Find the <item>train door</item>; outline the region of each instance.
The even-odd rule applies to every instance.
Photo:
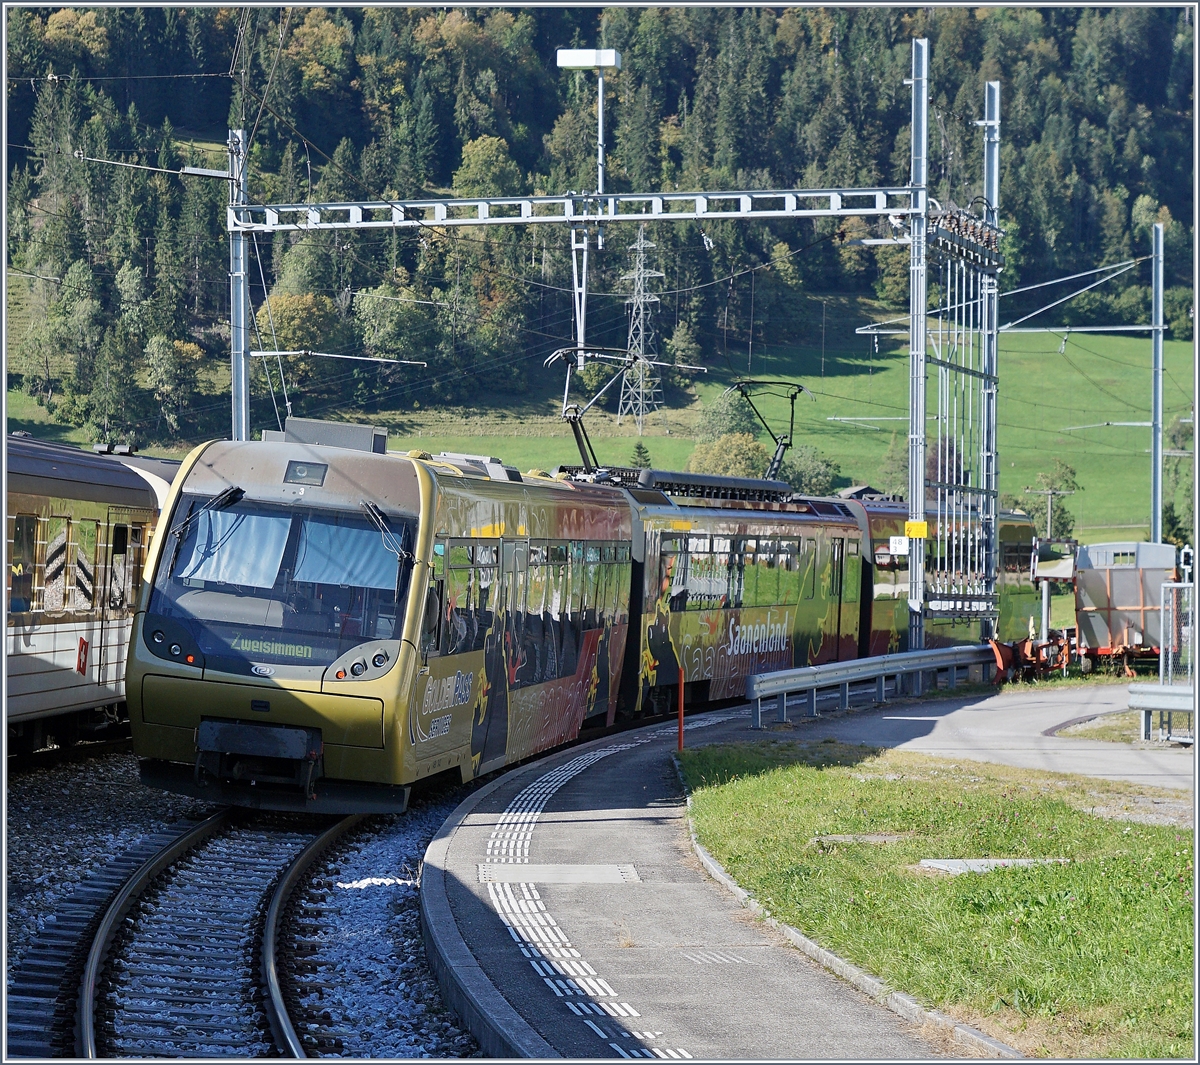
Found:
[[[501,586],[497,600],[503,607],[503,619],[497,618],[493,628],[501,637],[492,653],[484,655],[489,695],[486,710],[486,730],[481,758],[481,771],[486,772],[503,763],[507,753],[509,718],[508,710],[510,689],[518,687],[518,674],[523,664],[521,660],[528,548],[527,543],[501,542],[500,574]]]
[[[97,653],[98,682],[105,687],[118,687],[123,679],[129,631],[140,588],[140,570],[146,525],[128,510],[109,508],[103,571],[97,566],[103,584],[96,590],[99,601],[100,628]]]
[[[842,631],[842,610],[845,545],[845,537],[833,537],[830,541],[831,548],[830,559],[830,603],[833,609],[834,619],[834,653],[829,660],[834,661],[841,659]]]

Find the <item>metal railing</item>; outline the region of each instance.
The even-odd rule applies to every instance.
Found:
[[[960,670],[976,664],[994,665],[995,659],[990,645],[971,645],[949,648],[907,652],[753,675],[747,678],[746,696],[752,703],[752,728],[762,728],[763,700],[777,699],[778,722],[787,723],[787,698],[793,695],[804,695],[807,716],[817,716],[817,692],[822,689],[837,688],[840,707],[845,710],[849,706],[851,685],[874,681],[872,696],[874,703],[887,702],[887,678],[895,678],[894,693],[900,689],[900,677],[912,677],[911,694],[920,695],[926,674],[947,671],[949,687],[956,687]]]
[[[1196,645],[1194,585],[1189,583],[1165,582],[1161,586],[1161,615],[1159,685],[1133,684],[1129,686],[1129,708],[1141,712],[1140,735],[1145,742],[1154,739],[1153,714],[1158,713],[1158,741],[1191,745],[1194,741],[1195,668]],[[1182,727],[1178,732],[1174,726],[1178,717]]]

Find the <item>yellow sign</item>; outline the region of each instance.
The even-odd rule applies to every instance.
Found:
[[[927,521],[905,521],[905,535],[910,538],[925,539],[929,534]]]

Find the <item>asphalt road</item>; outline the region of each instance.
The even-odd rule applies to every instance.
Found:
[[[848,742],[906,749],[940,756],[994,762],[1017,767],[1086,775],[1147,786],[1194,790],[1195,755],[1192,749],[1164,745],[1153,748],[1044,733],[1074,719],[1128,708],[1128,684],[1059,688],[1022,686],[1008,687],[994,695],[907,702],[812,723],[825,735]]]

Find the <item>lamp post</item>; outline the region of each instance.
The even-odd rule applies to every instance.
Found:
[[[561,69],[595,69],[598,74],[598,172],[597,195],[604,195],[605,158],[604,153],[604,78],[606,69],[621,69],[621,54],[611,49],[569,49],[559,48],[557,52],[557,66]]]
[[[606,69],[621,69],[621,55],[613,49],[561,49],[557,49],[557,64],[560,69],[586,70],[595,69],[598,74],[597,196],[602,196],[604,191],[605,158],[604,127],[604,73]],[[576,358],[576,372],[583,370],[584,363],[587,283],[587,268],[589,235],[586,225],[572,225],[571,242],[573,269],[573,297],[575,306],[577,351]],[[603,229],[598,226],[597,249],[603,250]]]

